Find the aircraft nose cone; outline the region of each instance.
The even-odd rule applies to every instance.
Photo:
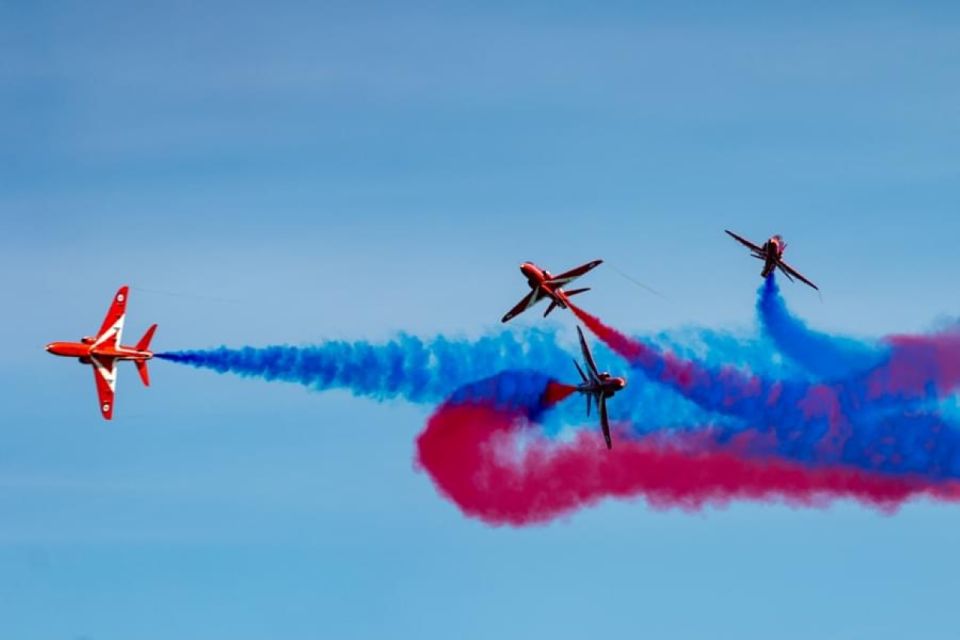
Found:
[[[45,345],[45,351],[50,352],[51,352],[53,348],[53,344],[52,343]]]

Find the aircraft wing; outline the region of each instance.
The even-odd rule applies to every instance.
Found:
[[[581,349],[590,374],[591,381],[597,381],[599,377],[599,372],[585,339],[581,329],[578,324],[577,328]]]
[[[728,230],[725,230],[725,234],[726,233],[740,243],[754,251],[759,252],[763,251],[762,247],[761,247],[738,235]]]
[[[586,376],[580,366],[578,362],[574,359],[573,361],[578,372],[583,382],[587,384],[588,380]]]
[[[129,287],[123,285],[115,295],[105,318],[95,340],[95,345],[119,345],[124,324],[126,309]]]
[[[543,297],[541,289],[538,288],[533,290],[510,310],[503,317],[501,321],[505,323],[528,309],[537,303]]]
[[[582,276],[602,263],[603,261],[598,259],[585,264],[550,278],[547,282],[551,285],[558,286],[563,286]]]
[[[816,285],[786,263],[781,260],[778,265],[788,276],[792,276],[798,279],[814,289],[819,291],[819,289]]]
[[[612,449],[612,443],[606,405],[606,397],[601,394],[598,400],[601,427],[606,444],[608,449]]]
[[[91,360],[97,390],[100,409],[103,417],[107,420],[111,420],[112,418],[116,385],[116,361],[112,358],[102,358],[92,355]]]

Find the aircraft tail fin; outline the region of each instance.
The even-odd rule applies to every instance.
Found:
[[[147,366],[147,362],[143,360],[137,360],[135,362],[137,370],[142,381],[145,386],[149,387],[150,385],[149,374]]]
[[[151,341],[157,328],[157,324],[152,324],[147,330],[136,346],[137,351],[144,351],[149,350]],[[145,386],[150,387],[150,382],[149,373],[146,360],[135,360],[135,364],[141,380]]]
[[[590,290],[590,287],[571,290],[564,290],[564,294],[569,297],[570,296],[576,295]]]
[[[150,343],[157,328],[157,324],[151,325],[137,344],[136,349],[141,351],[149,349]]]
[[[550,304],[547,308],[545,312],[543,317],[547,317],[553,310],[555,308],[558,306],[556,301],[552,300]]]

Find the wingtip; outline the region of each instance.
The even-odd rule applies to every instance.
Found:
[[[117,291],[114,297],[114,303],[124,303],[128,299],[129,295],[129,285],[122,285]]]

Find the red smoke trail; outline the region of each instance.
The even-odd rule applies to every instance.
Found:
[[[457,504],[463,512],[491,524],[519,526],[545,522],[607,498],[642,498],[655,507],[694,510],[710,504],[723,506],[733,500],[779,501],[794,506],[826,506],[837,499],[852,499],[891,512],[910,499],[923,496],[952,501],[960,499],[960,483],[932,483],[913,476],[886,476],[853,468],[813,468],[780,459],[758,460],[740,455],[737,450],[750,448],[750,444],[741,442],[722,448],[700,435],[653,436],[642,440],[618,440],[614,450],[607,450],[596,433],[581,433],[571,442],[552,442],[534,434],[530,439],[518,437],[529,424],[523,411],[504,411],[480,404],[459,405],[446,403],[430,419],[424,432],[417,438],[418,461],[432,477],[439,491]]]
[[[543,408],[551,408],[577,391],[576,387],[558,382],[554,380],[550,380],[547,384],[541,400],[541,404]]]
[[[608,326],[594,316],[569,303],[570,310],[599,338],[609,347],[634,365],[656,373],[661,382],[672,385],[682,391],[698,385],[710,384],[710,373],[690,361],[682,360],[668,353],[663,353],[655,348],[633,339]],[[722,371],[723,376],[736,376],[737,372],[731,369]]]
[[[682,359],[627,336],[605,324],[598,318],[568,302],[569,309],[604,343],[635,366],[644,370],[651,378],[676,389],[689,397],[709,398],[713,405],[711,409],[731,408],[744,401],[755,401],[765,393],[762,379],[730,366],[721,367],[711,371],[692,361]],[[771,403],[776,401],[776,397],[769,397]],[[770,393],[780,393],[775,387]]]
[[[645,368],[657,366],[663,355],[656,349],[631,338],[608,326],[597,318],[568,302],[569,308],[588,328],[593,333],[610,348],[624,358]]]

